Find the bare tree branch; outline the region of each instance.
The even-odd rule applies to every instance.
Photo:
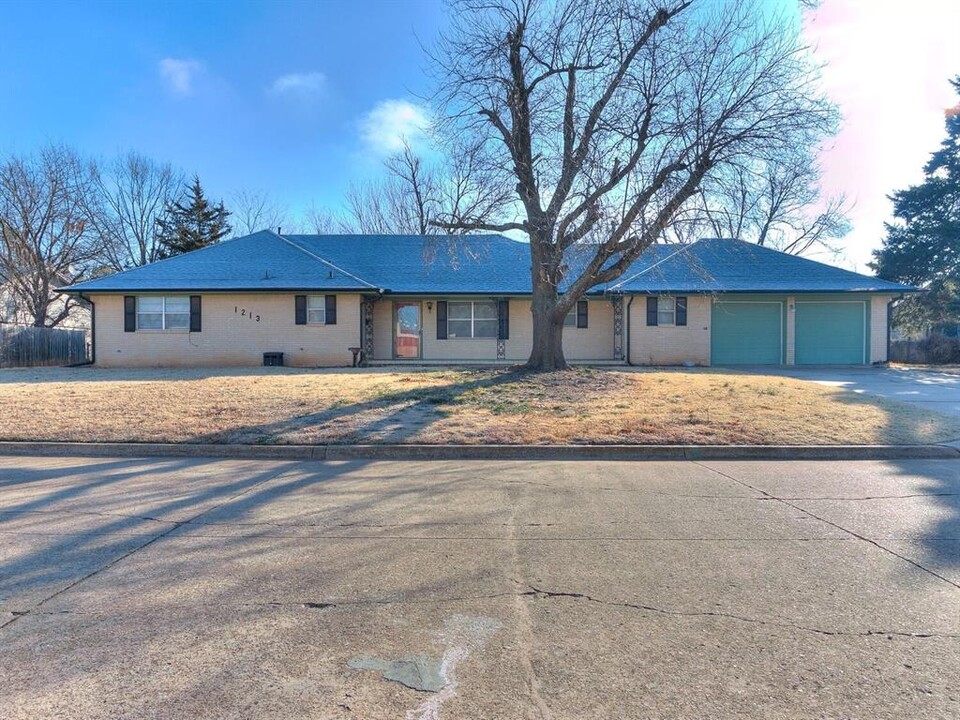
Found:
[[[87,198],[87,215],[102,244],[105,262],[111,270],[120,271],[159,260],[157,221],[161,219],[169,202],[181,193],[184,177],[167,164],[159,164],[131,150],[106,165],[91,163],[90,168],[93,190]]]
[[[233,230],[233,237],[243,236],[267,229],[275,231],[287,226],[288,231],[292,229],[287,210],[282,204],[276,201],[266,192],[253,191],[242,189],[233,195],[230,202]]]
[[[91,230],[88,213],[91,202],[89,198],[94,189],[88,166],[72,151],[62,146],[48,146],[35,156],[11,156],[0,164],[0,282],[32,324],[39,327],[55,327],[69,316],[75,305],[72,298],[60,299],[55,288],[81,280],[97,266],[103,248],[98,238]]]

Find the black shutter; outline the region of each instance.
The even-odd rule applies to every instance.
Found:
[[[201,318],[201,296],[195,295],[190,297],[190,332],[201,332],[202,325]]]
[[[676,311],[675,324],[678,326],[687,326],[687,297],[677,297],[675,307]]]
[[[504,340],[509,338],[509,300],[503,299],[498,301],[497,305],[498,309],[498,339]]]
[[[306,300],[306,295],[295,295],[295,324],[300,325],[304,325],[307,323]]]
[[[337,322],[337,300],[336,295],[326,295],[325,300],[325,324],[330,325],[335,325]]]
[[[588,328],[588,302],[585,300],[581,300],[577,302],[577,321],[576,328]]]
[[[437,322],[436,335],[437,339],[447,339],[447,301],[439,301],[436,303],[437,307]]]
[[[136,328],[136,296],[124,296],[124,332],[135,332]]]
[[[658,326],[658,299],[654,296],[647,297],[647,326]]]

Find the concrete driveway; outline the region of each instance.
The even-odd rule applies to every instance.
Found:
[[[955,417],[960,417],[960,375],[934,372],[920,369],[880,367],[858,368],[782,368],[750,371],[781,375],[806,380],[860,394],[875,396],[912,404]]]
[[[361,462],[315,463],[154,459],[0,459],[0,718],[404,718],[418,720],[444,718],[947,718],[960,716],[960,465],[953,460],[880,463]]]

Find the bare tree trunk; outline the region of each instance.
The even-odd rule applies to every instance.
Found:
[[[558,299],[556,289],[545,283],[541,283],[535,286],[532,301],[533,327],[532,350],[525,367],[538,371],[551,371],[568,368],[564,355],[562,343],[563,333],[563,315],[557,318],[557,307]]]
[[[558,293],[559,275],[553,246],[545,241],[531,238],[531,275],[533,291],[531,305],[533,332],[531,353],[525,367],[539,372],[563,369],[568,367],[563,351],[562,343],[565,311]]]

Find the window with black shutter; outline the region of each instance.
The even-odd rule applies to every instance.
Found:
[[[654,296],[647,297],[647,317],[646,324],[649,326],[658,326],[658,298]]]
[[[337,320],[337,300],[336,295],[326,295],[325,300],[325,324],[330,325],[336,324]]]
[[[447,301],[439,301],[436,303],[437,309],[437,322],[436,335],[438,340],[443,339],[447,339]]]
[[[509,338],[509,301],[505,299],[498,301],[498,339],[504,340]]]
[[[687,297],[676,297],[676,309],[675,324],[678,326],[687,326]]]
[[[195,295],[190,297],[190,332],[201,332],[202,327],[201,308],[201,296]]]
[[[307,310],[306,308],[307,304],[305,295],[295,295],[295,325],[307,325]]]
[[[584,300],[577,301],[576,309],[577,315],[576,328],[588,328],[588,301]]]
[[[124,332],[136,332],[136,296],[124,296]]]

